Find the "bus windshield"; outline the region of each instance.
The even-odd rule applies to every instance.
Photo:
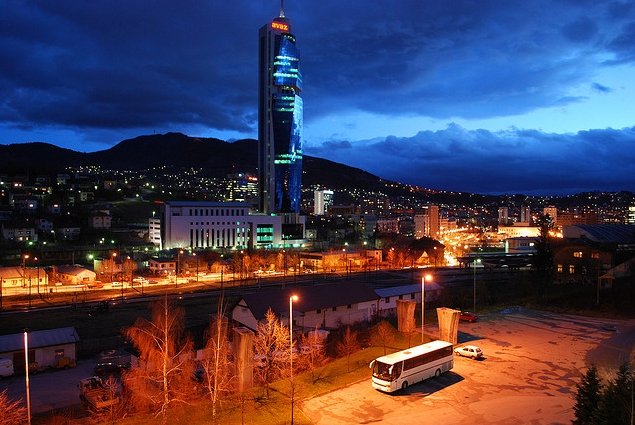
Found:
[[[377,361],[375,361],[373,367],[373,376],[380,379],[390,381],[394,380],[401,375],[402,364],[401,362],[394,365],[392,365]]]

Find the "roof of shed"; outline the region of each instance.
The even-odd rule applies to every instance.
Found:
[[[79,337],[74,327],[59,328],[46,330],[32,331],[28,332],[28,348],[32,349],[79,342]],[[17,333],[19,334],[0,335],[0,352],[10,352],[24,350],[24,333]]]
[[[362,283],[342,283],[323,285],[265,289],[249,294],[245,294],[242,298],[257,320],[263,319],[269,307],[277,315],[288,315],[289,307],[290,296],[297,295],[298,300],[293,303],[293,311],[304,312],[376,300],[380,298],[371,287]]]

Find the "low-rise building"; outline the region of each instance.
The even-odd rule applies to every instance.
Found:
[[[65,327],[56,329],[32,331],[27,333],[28,351],[28,363],[33,369],[38,370],[56,366],[60,364],[62,359],[68,359],[64,364],[75,364],[77,357],[77,345],[80,339],[74,327]],[[0,357],[12,359],[17,373],[22,373],[25,371],[25,358],[24,333],[0,335]]]
[[[379,297],[377,309],[379,315],[383,317],[397,314],[397,300],[409,300],[417,303],[421,303],[422,288],[421,284],[412,284],[393,287],[378,288],[374,290]],[[434,282],[425,282],[425,303],[438,301],[443,288],[438,284]]]
[[[48,275],[44,269],[40,267],[25,267],[14,266],[10,267],[0,267],[0,289],[4,295],[17,292],[24,293],[30,286],[34,292],[38,290],[36,288],[42,289],[48,286]]]
[[[264,290],[248,294],[244,294],[232,311],[232,319],[237,322],[255,331],[259,322],[263,321],[268,310],[271,309],[282,322],[288,325],[289,321],[290,296],[297,295],[297,300],[292,302],[293,324],[295,329],[313,330],[317,328],[333,329],[341,326],[369,320],[377,313],[377,306],[378,296],[371,287],[363,284],[350,283],[280,289]]]
[[[61,265],[57,267],[57,275],[61,283],[68,285],[75,285],[88,284],[93,283],[96,279],[96,273],[93,271],[77,265]]]

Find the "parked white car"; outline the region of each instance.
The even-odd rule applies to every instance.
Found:
[[[462,356],[469,357],[473,359],[482,358],[483,354],[482,350],[478,347],[473,345],[468,345],[461,347],[457,347],[454,351],[457,355]]]

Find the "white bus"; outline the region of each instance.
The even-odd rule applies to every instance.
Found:
[[[369,363],[372,370],[372,386],[381,391],[389,393],[400,389],[404,389],[413,384],[434,376],[438,377],[442,373],[446,372],[453,368],[453,347],[451,343],[438,340],[380,357]]]

